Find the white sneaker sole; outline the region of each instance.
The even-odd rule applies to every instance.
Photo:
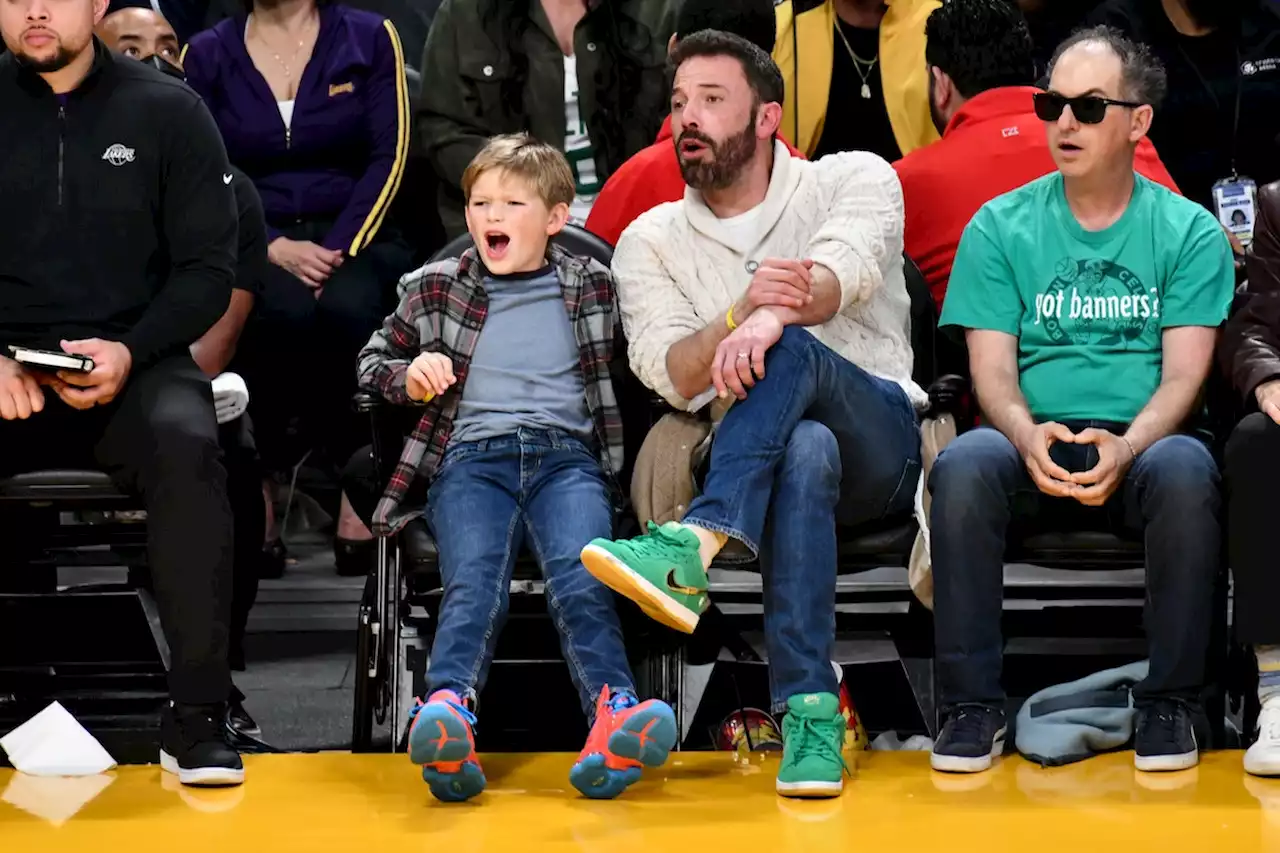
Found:
[[[161,748],[160,755],[160,764],[163,771],[175,775],[183,785],[199,787],[225,787],[241,785],[244,781],[244,770],[218,767],[209,767],[184,769],[180,767],[176,759]]]
[[[953,756],[932,752],[930,761],[932,769],[942,772],[967,774],[983,772],[991,768],[995,760],[1003,754],[1007,729],[1001,729],[995,737],[991,751],[987,755],[973,757]]]
[[[1135,753],[1134,763],[1137,770],[1144,772],[1172,772],[1189,769],[1199,765],[1199,751],[1195,750],[1182,754],[1145,756],[1140,756]]]
[[[659,622],[681,632],[692,634],[698,625],[700,616],[677,602],[646,579],[628,567],[608,551],[600,547],[588,544],[581,553],[581,559],[589,573],[617,593],[633,601],[649,616]]]
[[[782,796],[792,798],[833,798],[841,795],[843,787],[843,779],[835,782],[811,781],[787,782],[776,780],[775,785],[776,792]]]

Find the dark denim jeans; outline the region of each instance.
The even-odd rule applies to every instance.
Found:
[[[802,328],[788,327],[766,357],[765,378],[733,405],[718,428],[702,493],[692,502],[683,522],[732,536],[760,556],[764,585],[764,626],[774,709],[782,709],[792,695],[838,690],[833,667],[837,565],[836,525],[865,523],[911,509],[920,467],[920,439],[916,414],[905,392],[894,382],[875,377],[831,350]]]
[[[1149,675],[1133,690],[1136,705],[1166,696],[1195,702],[1204,680],[1211,626],[1214,582],[1221,558],[1219,471],[1204,442],[1189,435],[1172,435],[1155,443],[1138,457],[1121,485],[1104,507],[1087,508],[1073,499],[1046,496],[1035,487],[1018,452],[1005,436],[992,428],[978,428],[955,439],[940,455],[931,471],[931,551],[935,590],[934,618],[940,702],[944,708],[970,703],[1003,708],[1004,694],[1001,687],[1003,568],[1007,533],[1015,524],[1019,530],[1095,530],[1142,535],[1145,547],[1147,585],[1145,619],[1150,661]],[[1098,461],[1094,446],[1057,443],[1050,450],[1055,462],[1072,472],[1087,470]],[[1097,422],[1067,422],[1074,433],[1092,425],[1122,434],[1126,425]]]
[[[455,445],[447,453],[428,493],[427,520],[438,544],[444,593],[426,676],[428,694],[443,688],[472,699],[484,685],[496,642],[508,611],[510,582],[516,560],[526,541],[538,561],[545,580],[545,594],[571,676],[589,720],[594,716],[594,701],[605,684],[613,690],[634,691],[612,593],[588,573],[580,561],[580,551],[592,538],[612,536],[613,513],[599,459],[583,442],[563,432],[521,428],[515,435]]]

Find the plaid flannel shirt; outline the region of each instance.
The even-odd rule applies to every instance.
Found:
[[[415,510],[401,505],[415,477],[433,478],[447,447],[475,349],[488,312],[488,297],[483,285],[484,269],[472,247],[458,259],[450,259],[425,266],[403,277],[399,285],[400,304],[359,354],[359,383],[362,388],[380,395],[393,404],[423,407],[423,414],[409,437],[374,514],[374,532],[382,537],[394,534],[415,516]],[[563,298],[578,344],[586,400],[593,422],[602,466],[613,482],[623,460],[622,422],[609,370],[617,318],[613,281],[609,269],[593,259],[576,257],[552,243],[547,252],[560,280]],[[444,394],[423,403],[408,398],[405,374],[413,359],[422,352],[438,352],[450,357],[457,382]]]

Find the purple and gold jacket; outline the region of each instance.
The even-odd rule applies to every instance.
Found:
[[[410,123],[403,50],[393,24],[379,16],[336,4],[320,7],[320,28],[312,56],[302,74],[290,127],[286,128],[271,89],[250,58],[244,42],[245,16],[228,19],[194,36],[182,55],[188,84],[203,97],[223,135],[230,160],[250,177],[262,197],[270,241],[280,235],[280,229],[305,220],[333,220],[321,245],[353,257],[369,245],[380,228],[400,184],[408,152]]]

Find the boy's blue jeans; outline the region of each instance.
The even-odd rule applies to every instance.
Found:
[[[511,575],[523,545],[527,544],[541,567],[549,610],[559,634],[562,650],[588,720],[594,717],[594,702],[603,686],[630,692],[634,690],[612,592],[588,573],[579,559],[582,548],[595,537],[612,537],[613,517],[606,480],[598,456],[580,440],[561,431],[521,428],[516,434],[450,446],[428,493],[426,518],[438,545],[444,592],[426,676],[427,693],[449,689],[464,698],[473,698],[484,685],[498,635],[507,616]]]

